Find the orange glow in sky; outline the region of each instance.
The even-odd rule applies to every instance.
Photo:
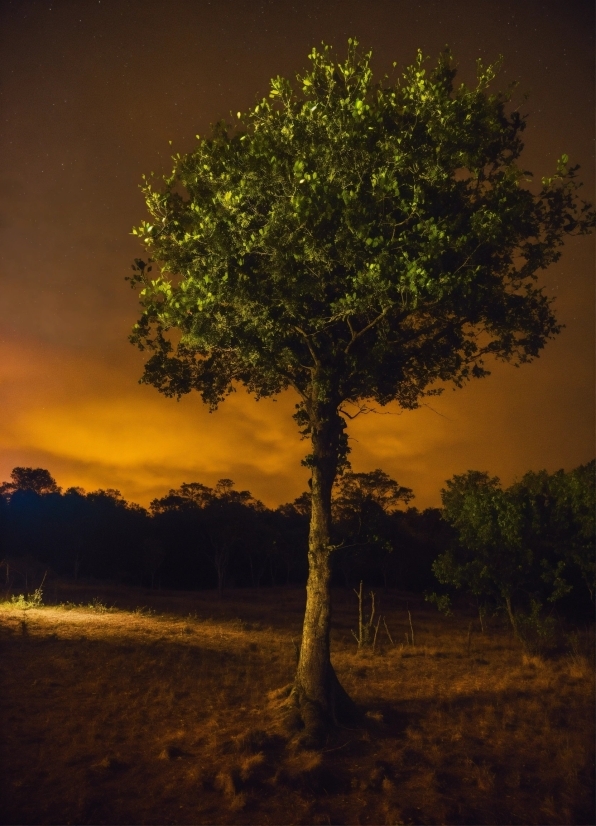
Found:
[[[307,471],[299,463],[308,450],[291,418],[295,405],[291,394],[257,403],[240,389],[210,415],[196,396],[176,402],[138,384],[143,358],[126,340],[137,313],[137,298],[123,282],[134,256],[143,255],[129,229],[146,216],[138,186],[142,173],[169,171],[171,151],[190,151],[196,133],[206,134],[210,122],[251,105],[277,73],[291,77],[305,66],[309,48],[325,39],[342,55],[347,37],[356,35],[364,46],[371,46],[380,68],[411,61],[418,46],[433,59],[448,41],[468,81],[478,56],[488,61],[504,54],[503,87],[514,79],[531,92],[524,164],[539,176],[550,174],[563,151],[581,165],[586,198],[593,201],[593,11],[589,4],[489,2],[337,2],[196,4],[187,0],[90,3],[76,0],[61,4],[6,4],[0,12],[4,41],[0,56],[6,122],[1,136],[0,219],[0,482],[18,465],[47,467],[61,486],[118,487],[126,498],[143,504],[186,481],[211,484],[226,476],[271,506],[291,500],[306,489]],[[400,413],[395,407],[360,418],[350,424],[353,469],[361,472],[379,467],[414,490],[418,507],[439,504],[439,490],[449,476],[472,468],[491,471],[508,483],[529,469],[569,469],[594,457],[594,249],[592,237],[568,241],[561,260],[542,276],[566,328],[534,363],[519,369],[497,364],[491,377],[432,400],[418,411]]]

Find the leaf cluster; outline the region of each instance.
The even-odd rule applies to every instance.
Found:
[[[143,190],[150,217],[133,230],[149,252],[150,261],[136,260],[131,284],[140,286],[141,313],[130,340],[150,353],[142,380],[177,398],[195,388],[213,409],[240,382],[259,399],[292,386],[301,398],[298,418],[316,400],[338,407],[343,402],[369,398],[383,404],[395,399],[404,409],[418,406],[420,398],[447,381],[458,384],[487,374],[486,355],[520,364],[533,358],[559,329],[547,297],[535,282],[537,272],[557,260],[565,234],[587,232],[595,214],[577,198],[577,169],[560,160],[555,177],[543,179],[539,192],[533,194],[528,173],[519,164],[525,120],[516,110],[508,111],[512,92],[490,92],[497,67],[479,65],[476,86],[455,85],[456,68],[447,50],[429,72],[422,54],[394,81],[374,82],[368,54],[350,40],[345,62],[335,62],[329,46],[310,52],[310,68],[293,84],[280,76],[271,81],[270,95],[231,123],[218,123],[190,154],[175,156],[173,172],[160,184],[145,178]],[[150,273],[153,260],[160,271],[154,279]]]

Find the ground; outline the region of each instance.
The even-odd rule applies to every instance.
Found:
[[[376,595],[388,627],[380,626],[375,652],[358,653],[351,630],[357,627],[357,597],[349,590],[334,593],[333,661],[341,681],[366,715],[360,728],[335,730],[320,753],[302,749],[291,718],[283,715],[280,688],[292,681],[305,596],[300,588],[230,591],[221,601],[212,593],[187,594],[54,584],[45,588],[45,605],[33,609],[5,601],[0,607],[2,654],[2,823],[19,824],[323,824],[467,824],[594,824],[594,674],[589,629],[564,636],[558,649],[547,656],[524,655],[505,626],[493,619],[483,634],[472,614],[445,618],[417,598],[392,591]]]

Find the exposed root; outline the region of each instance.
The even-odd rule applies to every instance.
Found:
[[[332,729],[356,723],[361,716],[355,704],[344,690],[336,676],[334,671],[331,671],[328,692],[328,707],[324,708],[320,703],[310,698],[298,683],[276,692],[278,699],[286,698],[277,706],[283,717],[283,728],[289,736],[295,738],[296,743],[304,749],[317,750],[324,746]]]

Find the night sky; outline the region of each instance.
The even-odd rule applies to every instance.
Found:
[[[143,357],[126,339],[138,315],[137,297],[124,282],[133,258],[144,253],[129,231],[147,216],[138,186],[143,173],[170,171],[172,153],[192,150],[196,133],[206,134],[210,123],[246,108],[268,92],[268,79],[279,74],[292,78],[306,66],[309,49],[325,40],[342,59],[350,35],[372,49],[378,73],[412,61],[419,46],[434,61],[445,44],[450,44],[465,80],[473,80],[476,59],[505,58],[498,86],[516,79],[531,98],[521,109],[530,113],[523,164],[539,177],[554,173],[556,159],[564,152],[581,165],[585,199],[594,199],[594,13],[590,0],[463,0],[300,2],[241,0],[4,0],[0,5],[0,482],[18,465],[47,467],[62,486],[118,487],[126,498],[143,504],[186,481],[213,482],[227,476],[271,506],[293,499],[305,489],[307,473],[299,461],[308,450],[291,418],[293,396],[257,403],[241,390],[210,415],[197,397],[186,396],[179,404],[138,383]],[[492,376],[458,391],[448,391],[418,411],[361,417],[350,425],[353,469],[360,472],[380,467],[415,492],[418,507],[439,504],[439,489],[449,476],[471,469],[487,470],[509,483],[529,469],[569,469],[594,457],[594,242],[589,237],[568,239],[561,261],[542,276],[566,330],[547,346],[539,360],[525,367],[496,366]]]

